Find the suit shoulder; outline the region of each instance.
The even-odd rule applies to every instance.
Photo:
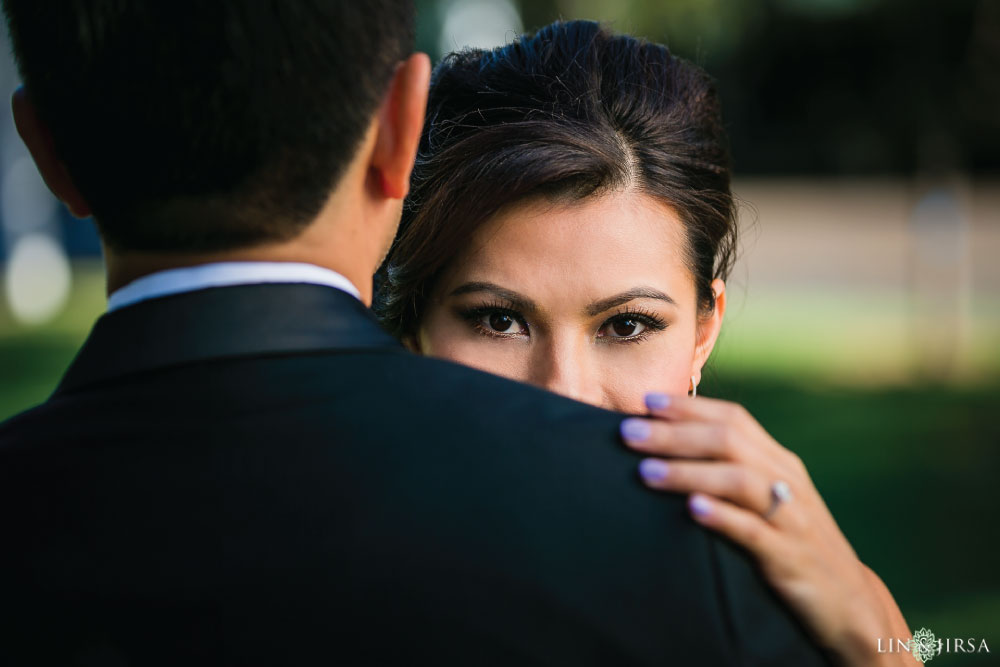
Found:
[[[540,388],[505,378],[449,361],[405,353],[374,355],[364,364],[368,375],[386,395],[391,395],[412,406],[435,411],[459,412],[485,422],[493,421],[490,415],[517,416],[517,421],[522,423],[543,420],[573,425],[574,430],[584,430],[596,424],[617,424],[623,415],[558,395]]]
[[[266,428],[310,425],[310,431],[336,431],[352,424],[368,424],[372,430],[422,430],[450,438],[449,431],[474,431],[491,442],[512,433],[529,442],[555,435],[581,442],[607,443],[616,431],[620,415],[556,395],[547,391],[450,362],[416,355],[401,350],[377,349],[215,360],[132,375],[65,393],[59,392],[43,404],[0,425],[0,440],[7,444],[25,439],[66,436],[68,429],[80,433],[127,429],[127,423],[208,423],[220,430],[268,415]]]

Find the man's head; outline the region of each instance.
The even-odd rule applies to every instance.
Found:
[[[283,242],[296,237],[317,217],[361,150],[399,142],[408,133],[399,114],[417,106],[397,96],[410,93],[423,74],[423,61],[410,73],[414,18],[411,0],[279,0],[251,2],[244,0],[76,0],[67,3],[3,0],[24,87],[14,98],[15,119],[47,182],[77,215],[94,215],[106,247],[118,253],[209,253]],[[397,196],[399,169],[392,166],[372,176],[383,195]],[[399,73],[412,79],[400,92]]]

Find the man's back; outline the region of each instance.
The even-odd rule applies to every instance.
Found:
[[[394,661],[463,664],[809,664],[819,657],[740,555],[688,521],[681,497],[653,495],[634,479],[636,458],[614,442],[619,416],[458,366],[410,355],[381,332],[353,298],[329,287],[270,285],[208,290],[142,303],[104,317],[52,401],[0,427],[0,524],[9,544],[2,550],[2,651],[50,664],[242,664],[332,662],[383,664]]]
[[[51,401],[0,429],[0,664],[590,664],[809,664],[819,657],[742,556],[689,522],[681,498],[652,494],[634,479],[636,458],[616,442],[617,416],[471,370],[409,355],[375,325],[361,303],[371,304],[373,275],[394,238],[422,132],[430,75],[430,58],[413,52],[415,17],[411,0],[242,2],[76,1],[58,6],[31,0],[2,0],[24,87],[13,96],[15,123],[46,183],[76,216],[92,216],[101,236],[113,308],[141,293],[148,301],[122,307],[103,317]]]

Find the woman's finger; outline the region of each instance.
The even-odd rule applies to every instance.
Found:
[[[794,463],[794,455],[775,441],[747,410],[740,404],[724,400],[702,397],[678,396],[652,392],[645,395],[645,402],[651,416],[674,423],[693,422],[724,424],[732,436],[742,433],[755,448],[772,453],[780,460],[790,464]]]
[[[740,404],[724,400],[705,397],[693,397],[681,395],[671,395],[655,392],[645,394],[645,403],[651,415],[668,420],[675,420],[730,423],[734,425],[743,426],[756,422],[746,409]]]
[[[750,462],[759,458],[753,450],[753,445],[743,432],[725,423],[685,422],[670,422],[659,419],[632,417],[622,421],[620,429],[623,440],[628,446],[640,452],[662,456],[739,461]]]
[[[725,500],[700,493],[690,495],[688,503],[690,513],[695,521],[722,534],[751,552],[766,566],[780,561],[786,540],[779,529],[766,520],[758,513],[738,506]]]
[[[691,461],[675,459],[670,461],[649,457],[640,463],[639,470],[645,484],[653,489],[682,493],[701,493],[724,499],[762,516],[771,509],[772,502],[771,481],[747,466],[733,463]]]

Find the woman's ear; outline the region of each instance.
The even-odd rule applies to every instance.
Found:
[[[726,298],[725,283],[720,279],[715,279],[711,284],[711,288],[714,294],[714,307],[711,313],[699,318],[695,353],[692,365],[692,374],[696,382],[700,382],[702,369],[711,354],[721,329],[726,307]]]
[[[386,95],[377,115],[378,123],[377,135],[370,165],[375,172],[382,196],[392,199],[403,199],[408,192],[410,176],[414,163],[422,131],[429,89],[431,67],[429,57],[422,53],[416,53],[398,65]]]
[[[20,85],[12,95],[12,112],[16,128],[29,151],[45,183],[57,198],[63,202],[74,216],[83,218],[91,216],[91,209],[73,182],[65,166],[56,153],[53,140],[48,128],[40,119],[36,109],[24,87]]]

